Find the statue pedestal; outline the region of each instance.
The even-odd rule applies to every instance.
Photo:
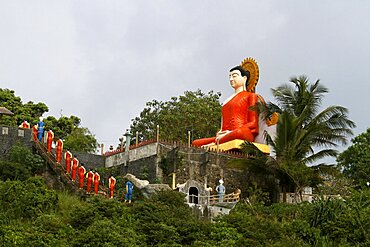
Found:
[[[219,150],[220,151],[241,150],[240,146],[246,141],[244,140],[237,139],[232,141],[231,141],[217,145],[213,145],[206,147],[210,150],[215,151]],[[256,146],[259,150],[266,154],[270,154],[270,149],[268,145],[259,143],[252,142],[252,144]]]

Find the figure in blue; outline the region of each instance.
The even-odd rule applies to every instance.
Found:
[[[225,193],[225,186],[222,184],[224,183],[223,179],[221,179],[219,180],[219,184],[216,188],[216,190],[218,194],[218,200],[219,202],[223,202]]]
[[[39,141],[43,141],[42,140],[44,134],[44,130],[45,124],[40,118],[40,120],[37,124],[38,128],[38,131],[37,136]]]
[[[133,185],[131,181],[127,181],[126,184],[126,189],[125,202],[127,202],[127,199],[130,204],[132,199]]]

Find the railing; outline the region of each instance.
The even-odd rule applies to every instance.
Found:
[[[213,195],[209,196],[209,204],[213,205],[214,204],[220,202],[232,203],[233,202],[239,202],[240,200],[240,193],[236,193],[235,192],[221,196],[217,195]],[[223,196],[223,200],[222,198]]]
[[[54,153],[52,152],[47,152],[47,148],[45,144],[37,140],[34,140],[34,145],[36,149],[37,149],[39,153],[49,165],[54,172],[58,175],[61,180],[67,187],[67,189],[73,192],[78,192],[78,182],[76,181],[72,181],[72,177],[71,176],[66,170],[64,166],[56,162],[56,158]],[[107,188],[101,184],[99,186],[99,191],[103,193],[103,194],[107,194],[108,190],[108,188]]]
[[[236,158],[252,158],[255,157],[238,151],[232,151],[218,150],[218,152],[215,150],[209,150],[209,149],[205,147],[204,148],[192,146],[190,147],[206,151],[212,153],[222,154],[232,156]],[[166,140],[159,140],[160,144],[176,146],[181,147],[188,147],[187,143],[182,142]],[[129,146],[129,150],[133,150],[133,149],[137,148],[157,142],[155,138],[150,140],[145,140],[137,144],[138,145],[134,144]],[[125,148],[120,148],[122,149],[118,149],[110,151],[105,152],[104,155],[106,157],[120,153],[125,152]]]
[[[133,150],[133,149],[137,148],[154,143],[156,143],[156,140],[154,139],[150,139],[152,140],[146,140],[139,143],[137,145],[135,144],[129,146],[129,150]],[[125,148],[122,148],[118,149],[110,151],[105,152],[104,155],[105,156],[107,157],[115,154],[125,152]]]
[[[232,203],[239,202],[240,200],[240,193],[236,193],[235,192],[221,196],[217,195],[204,196],[200,196],[192,194],[190,194],[188,195],[189,201],[189,203],[193,203],[197,204],[199,203],[199,199],[204,198],[207,200],[207,204],[212,205],[222,202],[225,203]]]

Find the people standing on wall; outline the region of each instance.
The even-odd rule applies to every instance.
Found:
[[[38,140],[38,128],[37,124],[33,126],[32,129],[33,139],[34,141]]]
[[[26,120],[22,122],[19,126],[20,128],[29,129],[30,129],[30,125]]]
[[[66,166],[66,172],[68,175],[71,171],[71,165],[72,153],[67,149],[64,155],[65,162]]]
[[[132,199],[133,185],[131,181],[127,181],[126,184],[126,189],[125,202],[131,203]]]
[[[72,160],[72,181],[75,181],[76,180],[76,176],[79,163],[78,158],[77,160],[77,156],[75,156]]]
[[[94,191],[96,195],[98,194],[99,190],[99,188],[100,176],[98,172],[97,171],[94,175]]]
[[[47,152],[50,153],[51,153],[52,145],[54,138],[54,134],[52,130],[48,130],[46,134],[47,146]]]
[[[86,175],[87,181],[86,192],[89,193],[90,193],[92,184],[94,179],[94,172],[90,170]]]
[[[40,121],[37,123],[38,129],[38,133],[37,135],[38,139],[40,142],[43,141],[44,130],[45,124],[41,119],[40,117]]]
[[[56,142],[56,149],[55,147],[56,153],[56,159],[57,163],[61,164],[62,155],[63,147],[63,141],[60,139],[59,138]]]
[[[79,189],[83,189],[84,185],[84,181],[86,170],[83,165],[82,165],[78,167],[78,171],[79,185]]]
[[[109,198],[113,198],[114,194],[114,187],[115,189],[116,179],[112,176],[110,176],[109,181],[109,189],[110,191]]]
[[[219,184],[216,188],[216,192],[217,190],[219,202],[223,202],[225,193],[225,186],[223,185],[224,183],[223,179],[221,179],[219,180]]]

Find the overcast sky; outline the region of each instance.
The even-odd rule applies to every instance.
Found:
[[[307,75],[312,83],[318,79],[330,90],[325,99],[322,106],[339,105],[349,108],[349,116],[356,124],[355,135],[362,133],[370,126],[370,0],[315,0],[305,1],[289,0],[239,1],[204,0],[118,1],[99,0],[57,0],[34,1],[0,0],[0,88],[13,89],[23,101],[44,102],[50,109],[44,116],[52,115],[57,117],[75,115],[82,119],[82,126],[90,129],[100,143],[117,145],[118,139],[130,125],[132,119],[140,114],[146,103],[154,99],[166,101],[187,91],[201,89],[204,93],[212,90],[222,92],[221,102],[233,93],[228,81],[228,70],[249,56],[255,58],[260,67],[260,78],[257,90],[267,101],[272,100],[271,89],[289,81],[292,76]]]

